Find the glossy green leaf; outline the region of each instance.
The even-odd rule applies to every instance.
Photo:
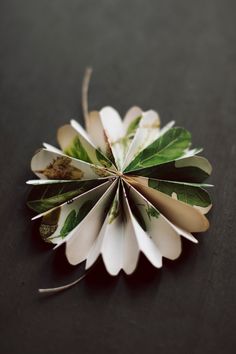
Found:
[[[76,136],[70,146],[64,151],[66,155],[73,157],[86,162],[91,163],[93,163],[92,162],[86,150],[80,140],[78,136]]]
[[[119,201],[115,196],[115,198],[112,203],[112,205],[109,211],[109,216],[108,223],[110,224],[118,217],[119,213]]]
[[[61,194],[56,195],[52,197],[46,199],[30,201],[27,203],[29,207],[39,213],[42,213],[55,207],[60,205],[76,196],[80,194],[80,189],[79,189],[77,190],[76,190],[68,192]]]
[[[202,207],[206,207],[210,205],[211,201],[209,196],[207,192],[202,188],[198,186],[194,185],[177,183],[164,181],[160,181],[153,179],[149,179],[148,183],[149,187],[153,188],[172,197],[173,193],[176,194],[178,200],[188,204]]]
[[[107,158],[97,149],[96,150],[96,156],[98,160],[103,166],[108,168],[112,166],[112,162]]]
[[[160,137],[138,154],[125,170],[125,172],[129,172],[162,164],[169,162],[181,157],[189,147],[191,143],[191,135],[188,131],[183,128],[177,128],[171,128],[164,134]]]
[[[210,164],[204,157],[195,156],[190,158],[186,158],[160,165],[155,166],[148,168],[137,170],[134,174],[141,176],[158,179],[164,180],[168,180],[181,182],[200,183],[204,182],[210,175],[212,169]]]
[[[136,117],[136,118],[132,120],[127,129],[126,135],[130,136],[131,135],[133,136],[137,129],[139,125],[140,121],[142,117],[143,116],[140,116]]]
[[[80,208],[77,214],[76,221],[76,226],[82,221],[93,207],[94,205],[94,201],[90,200],[86,200],[88,201],[85,201],[83,205]]]
[[[65,237],[67,236],[69,232],[73,230],[76,225],[76,211],[74,210],[72,210],[68,215],[60,232],[60,237],[64,238]]]
[[[68,202],[75,197],[80,195],[80,194],[84,193],[90,189],[96,187],[103,182],[96,180],[91,181],[87,181],[75,182],[61,184],[61,183],[46,185],[42,185],[34,186],[31,193],[30,192],[29,200],[27,204],[30,208],[38,213],[42,213],[60,205],[68,201]]]
[[[76,210],[72,210],[68,215],[60,232],[60,234],[59,236],[63,238],[67,236],[69,232],[71,232],[86,216],[92,208],[94,204],[93,201],[89,200],[88,200],[84,202],[84,203],[80,208],[77,214],[76,215]]]

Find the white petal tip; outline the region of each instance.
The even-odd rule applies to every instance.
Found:
[[[200,243],[199,242],[196,238],[192,238],[189,240],[196,244]]]
[[[78,124],[78,123],[75,119],[71,119],[70,122],[71,125],[76,124],[74,123]]]
[[[33,217],[32,216],[31,221],[33,221],[41,217],[41,215],[37,215]]]
[[[117,276],[118,276],[118,275],[121,271],[121,269],[112,271],[107,269],[106,267],[106,269],[109,275],[114,277]]]

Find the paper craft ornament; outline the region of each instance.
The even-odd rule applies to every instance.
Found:
[[[191,233],[207,231],[209,223],[205,215],[213,205],[205,188],[212,186],[203,183],[211,173],[212,168],[208,160],[198,155],[203,149],[191,149],[191,135],[186,129],[174,126],[173,120],[161,129],[159,115],[153,110],[143,111],[138,107],[132,107],[122,120],[117,111],[111,107],[106,107],[98,111],[88,112],[87,95],[91,69],[87,69],[84,80],[82,101],[86,130],[75,120],[59,128],[57,136],[59,148],[47,144],[32,157],[31,168],[39,179],[26,182],[34,186],[29,197],[28,206],[38,213],[33,219],[41,218],[40,233],[44,241],[54,244],[56,248],[65,243],[66,249],[66,256],[70,264],[76,265],[84,261],[87,270],[101,257],[109,274],[116,275],[122,270],[127,274],[133,273],[137,265],[141,251],[155,268],[162,268],[162,257],[174,260],[181,254],[181,236],[195,243],[199,242]],[[73,285],[78,281],[56,289],[61,290]]]

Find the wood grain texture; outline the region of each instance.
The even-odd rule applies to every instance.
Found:
[[[187,1],[163,0],[132,1],[28,0],[2,0],[0,6],[0,96],[1,150],[0,258],[1,280],[0,303],[0,353],[58,353],[181,353],[203,354],[214,353],[235,353],[236,304],[235,299],[236,286],[235,187],[236,161],[236,29],[235,22],[236,2],[232,0]],[[90,109],[99,109],[109,103],[123,114],[133,104],[139,105],[144,109],[157,109],[164,124],[173,119],[192,132],[194,146],[205,146],[204,154],[213,163],[214,171],[209,183],[217,185],[211,193],[215,206],[210,214],[211,227],[207,233],[198,235],[198,246],[183,240],[183,253],[178,261],[165,261],[162,270],[156,270],[142,257],[135,275],[128,278],[123,275],[113,279],[107,275],[101,261],[81,284],[59,295],[44,297],[37,293],[38,287],[57,286],[73,280],[83,272],[83,267],[74,267],[67,265],[63,249],[53,252],[49,246],[41,241],[37,232],[37,224],[30,223],[30,213],[24,205],[30,188],[24,182],[33,177],[30,171],[30,158],[42,142],[55,143],[56,129],[73,117],[81,121],[80,87],[84,70],[86,65],[93,65],[94,71],[89,98]]]

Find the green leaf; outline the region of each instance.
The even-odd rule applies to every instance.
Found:
[[[68,215],[60,232],[60,237],[64,238],[65,237],[67,236],[69,232],[73,230],[76,225],[76,211],[74,210],[72,210]]]
[[[78,136],[76,136],[70,146],[64,150],[64,153],[67,154],[67,155],[78,159],[89,163],[93,163],[92,162],[86,150],[83,146]]]
[[[173,192],[177,195],[177,199],[183,202],[188,204],[202,207],[206,207],[210,205],[211,201],[209,196],[207,192],[202,188],[201,187],[188,184],[184,184],[164,181],[160,181],[153,179],[149,179],[148,184],[148,186],[168,195],[172,197]]]
[[[131,123],[129,125],[127,129],[126,135],[129,135],[127,136],[131,135],[133,136],[137,129],[139,125],[140,121],[142,117],[143,116],[138,116],[137,118],[133,119]]]
[[[119,166],[119,165],[123,164],[120,162],[123,161],[125,159],[125,155],[127,151],[131,141],[132,140],[139,125],[140,119],[141,121],[142,116],[138,116],[132,120],[128,127],[125,135],[116,142],[119,143],[119,144],[121,148],[121,152],[122,156],[121,161],[116,161],[116,163],[115,164]]]
[[[94,205],[94,201],[90,200],[88,200],[84,202],[80,208],[77,214],[76,215],[76,210],[74,209],[70,212],[66,218],[64,223],[61,229],[59,236],[53,236],[53,238],[57,238],[60,237],[64,238],[83,220],[92,208]]]
[[[197,156],[193,156],[195,157],[185,158],[160,165],[155,166],[148,168],[138,170],[134,173],[140,176],[152,178],[157,179],[182,182],[199,183],[203,182],[210,176],[211,172],[211,167],[209,163],[205,158]]]
[[[157,209],[152,206],[149,205],[146,210],[146,212],[149,218],[150,221],[152,217],[157,218],[158,218],[160,214],[157,210]]]
[[[98,160],[101,164],[102,165],[108,168],[112,166],[112,162],[108,159],[97,149],[96,150],[96,156]]]
[[[115,198],[112,203],[112,205],[109,212],[109,216],[108,223],[110,224],[116,219],[119,214],[119,203],[118,199]]]
[[[97,180],[93,180],[91,181],[85,181],[66,183],[62,184],[60,183],[56,183],[52,185],[40,185],[34,186],[30,194],[29,199],[27,203],[28,207],[37,212],[38,213],[42,213],[60,205],[87,191],[92,188],[96,187],[98,185],[102,183]]]
[[[72,191],[61,194],[59,194],[49,198],[40,200],[29,201],[27,204],[29,207],[39,213],[42,213],[55,207],[60,205],[76,196],[80,194],[80,189],[79,189]]]
[[[94,205],[94,201],[90,200],[88,200],[84,202],[80,208],[77,214],[75,225],[76,226],[85,218]]]
[[[174,160],[181,157],[189,147],[191,143],[191,135],[188,131],[183,128],[177,128],[171,128],[164,134],[160,137],[138,154],[125,170],[125,172],[129,172],[158,165],[166,163]]]

